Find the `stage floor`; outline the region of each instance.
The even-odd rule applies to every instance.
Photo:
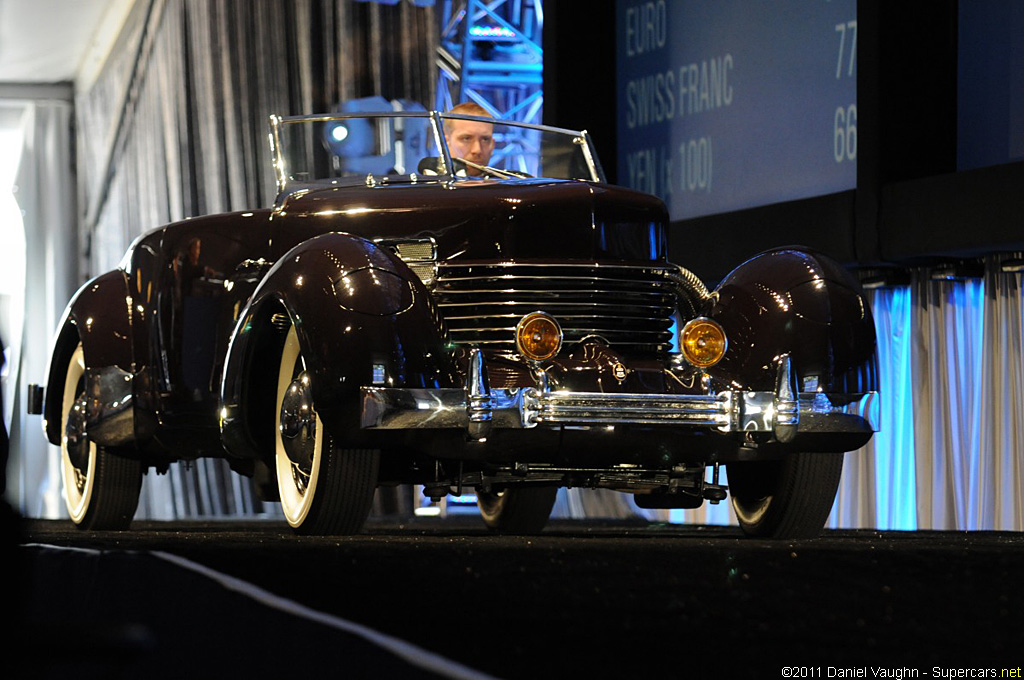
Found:
[[[631,522],[553,521],[540,537],[490,536],[477,517],[371,522],[361,536],[332,538],[297,538],[278,522],[136,522],[130,532],[86,533],[58,520],[24,522],[15,552],[25,572],[13,585],[25,616],[17,648],[30,677],[176,678],[191,677],[496,677],[500,678],[595,677],[994,677],[1021,677],[1005,673],[1024,665],[1024,534],[1004,532],[922,532],[827,531],[817,540],[774,542],[745,540],[735,528],[674,526]]]

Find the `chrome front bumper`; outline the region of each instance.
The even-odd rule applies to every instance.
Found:
[[[712,429],[722,432],[771,432],[779,442],[790,442],[798,432],[834,433],[878,431],[880,401],[878,393],[840,394],[816,392],[795,393],[788,355],[780,359],[775,392],[727,391],[704,395],[569,392],[548,389],[542,372],[538,374],[538,386],[513,389],[488,389],[482,352],[472,350],[466,388],[423,389],[362,387],[361,426],[365,429],[465,429],[471,438],[484,439],[495,429],[524,429],[547,425],[613,425],[620,424],[671,425]]]

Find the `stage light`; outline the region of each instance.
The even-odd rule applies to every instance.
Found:
[[[470,33],[473,37],[486,38],[494,38],[511,39],[516,37],[515,32],[506,27],[498,26],[471,26]]]
[[[325,122],[320,133],[324,145],[333,157],[334,167],[343,175],[368,175],[405,174],[415,169],[415,162],[428,155],[429,135],[429,122],[426,118],[381,116],[377,117],[340,119]],[[336,109],[340,113],[347,114],[401,112],[427,112],[421,104],[406,100],[389,100],[377,96],[341,101]]]

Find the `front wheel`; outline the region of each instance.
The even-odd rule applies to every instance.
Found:
[[[342,535],[356,533],[361,529],[369,513],[377,483],[379,464],[379,451],[371,449],[344,449],[337,446],[323,424],[313,403],[311,387],[294,325],[288,333],[282,352],[279,370],[276,406],[275,462],[279,493],[283,511],[289,524],[297,533],[309,535]]]
[[[72,355],[66,370],[61,415],[61,456],[65,501],[71,520],[79,529],[106,530],[123,530],[128,528],[137,508],[141,489],[142,467],[140,461],[120,456],[107,448],[98,446],[88,438],[84,408],[86,362],[83,349],[80,343]]]
[[[557,487],[523,487],[521,488],[507,488],[500,492],[479,492],[477,498],[481,515],[488,528],[499,533],[529,535],[540,533],[547,523],[557,495]]]
[[[802,452],[787,455],[783,460],[756,462],[745,461],[726,465],[732,504],[741,528],[749,537],[783,539],[812,538],[818,536],[828,518],[835,500],[843,466],[843,453],[815,453]]]

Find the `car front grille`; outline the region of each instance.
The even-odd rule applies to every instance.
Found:
[[[589,335],[602,336],[613,348],[630,353],[657,353],[667,351],[670,346],[674,297],[665,277],[665,267],[657,265],[641,266],[591,263],[570,264],[510,263],[486,263],[464,264],[440,263],[434,293],[437,304],[446,321],[451,340],[456,344],[514,351],[514,331],[519,320],[530,312],[543,311],[555,317],[562,327],[565,345],[570,345]]]

